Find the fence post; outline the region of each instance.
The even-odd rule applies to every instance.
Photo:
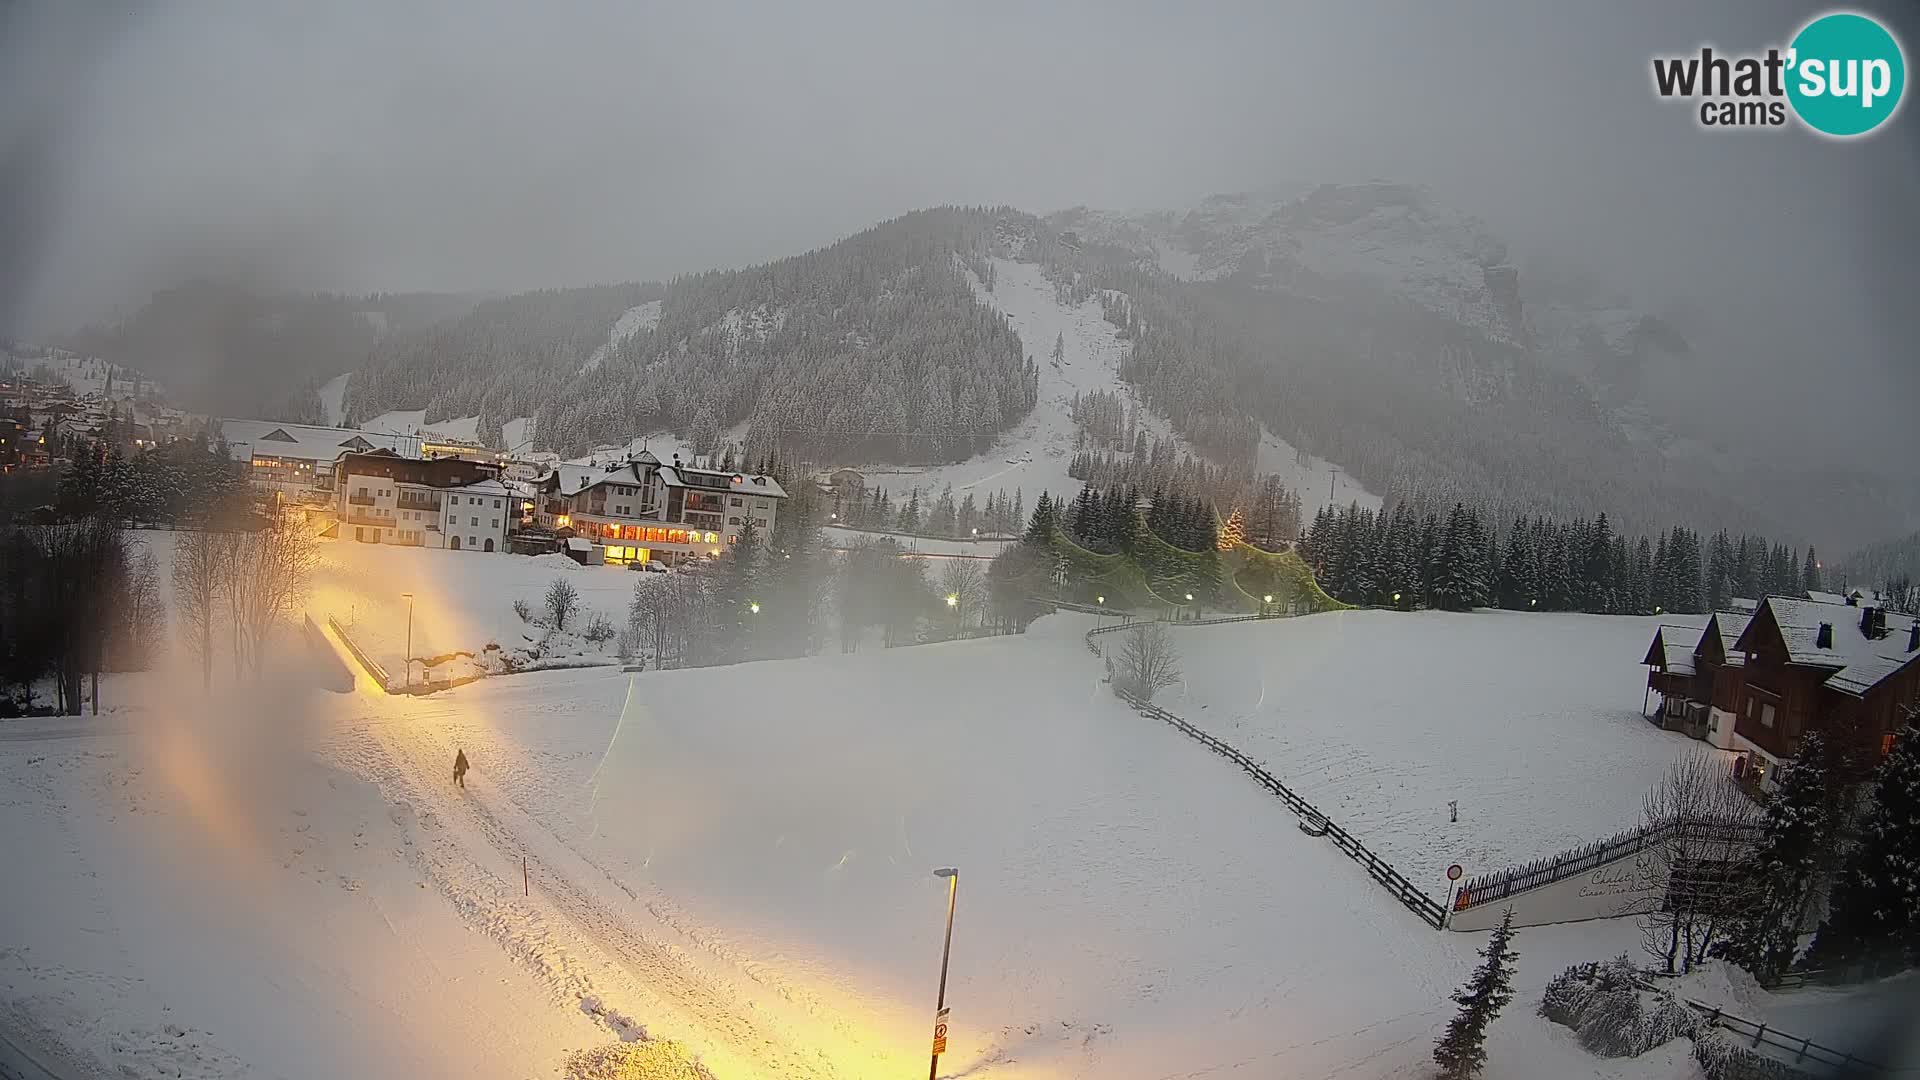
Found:
[[[1761,1046],[1763,1037],[1768,1025],[1762,1022],[1757,1028],[1754,1035],[1753,1047],[1757,1048]]]

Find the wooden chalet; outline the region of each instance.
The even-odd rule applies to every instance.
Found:
[[[1732,647],[1749,622],[1749,615],[1737,612],[1716,612],[1704,628],[1662,624],[1658,629],[1642,663],[1649,667],[1648,691],[1661,694],[1660,707],[1649,717],[1668,730],[1678,730],[1723,749],[1733,749],[1736,717],[1744,676],[1745,655]]]
[[[1756,789],[1769,790],[1774,769],[1797,752],[1802,737],[1808,730],[1853,743],[1865,763],[1875,762],[1890,749],[1894,732],[1906,721],[1905,710],[1920,705],[1920,619],[1888,612],[1881,604],[1852,593],[1841,603],[1776,596],[1767,596],[1733,646],[1746,655],[1733,747],[1746,758],[1741,772]]]

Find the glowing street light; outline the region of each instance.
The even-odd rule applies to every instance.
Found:
[[[1392,599],[1396,606],[1401,602],[1402,594],[1396,591],[1393,595]]]
[[[749,606],[750,613],[757,614],[761,611],[760,604],[756,601],[750,601]]]
[[[950,608],[957,607],[958,601],[957,594],[948,594],[945,598],[946,605]]]
[[[1104,605],[1104,595],[1100,595],[1096,597],[1097,604]]]
[[[945,937],[936,1010],[936,1017],[929,1074],[929,1080],[936,1080],[938,1060],[946,1045],[947,1011],[944,1000],[950,957],[958,872],[957,868],[947,867],[934,870],[935,877],[947,878],[949,885],[949,891]]]
[[[410,592],[404,592],[400,595],[408,601],[409,611],[407,635],[405,685],[410,689],[411,681],[411,665],[412,661],[411,648],[411,635],[413,622],[414,594]]]
[[[1190,591],[1185,594],[1185,600],[1189,602],[1193,601],[1194,597]]]
[[[1272,594],[1265,594],[1263,597],[1263,602],[1269,604],[1273,603],[1273,598]]]

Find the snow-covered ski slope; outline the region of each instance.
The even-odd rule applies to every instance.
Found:
[[[581,371],[590,371],[604,361],[607,356],[641,330],[651,329],[658,324],[661,314],[662,301],[654,300],[628,309],[614,323],[609,332],[607,342],[597,347],[585,362]]]
[[[326,424],[338,427],[344,423],[345,413],[345,396],[352,372],[345,372],[330,379],[320,387],[318,392],[322,406],[323,419]]]
[[[1078,305],[1063,304],[1038,265],[1001,258],[993,259],[995,282],[990,292],[976,279],[973,285],[980,300],[1003,313],[1040,371],[1037,401],[1030,414],[1001,437],[989,451],[957,464],[927,468],[868,465],[860,468],[869,486],[885,487],[896,501],[915,486],[932,496],[951,483],[958,497],[970,490],[982,501],[988,492],[1020,490],[1030,508],[1042,490],[1072,498],[1083,485],[1066,474],[1077,444],[1070,408],[1074,395],[1110,390],[1139,405],[1140,426],[1152,437],[1174,438],[1170,423],[1150,412],[1117,372],[1131,347],[1104,317],[1099,301],[1092,298]],[[1329,464],[1299,454],[1281,438],[1264,430],[1257,463],[1261,471],[1277,473],[1303,496],[1303,513],[1309,517],[1328,500]],[[1344,506],[1349,500],[1377,508],[1380,501],[1342,472],[1337,476],[1334,503]],[[1051,358],[1057,340],[1062,344],[1063,361],[1056,367]]]

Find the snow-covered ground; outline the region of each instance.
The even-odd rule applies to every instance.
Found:
[[[1111,390],[1137,406],[1140,426],[1151,438],[1175,438],[1184,451],[1187,444],[1174,436],[1170,423],[1151,412],[1117,373],[1131,347],[1105,318],[1099,301],[1092,298],[1074,307],[1061,303],[1038,265],[1006,259],[994,259],[995,287],[990,293],[978,281],[974,285],[981,301],[1004,313],[1040,372],[1036,407],[986,452],[957,464],[926,468],[879,465],[858,466],[869,487],[884,487],[896,501],[916,486],[926,495],[935,495],[950,483],[958,496],[972,490],[978,499],[993,491],[1021,491],[1029,507],[1042,491],[1072,497],[1083,485],[1066,474],[1076,447],[1076,430],[1070,411],[1074,395]],[[1259,469],[1279,474],[1303,496],[1303,513],[1310,517],[1327,499],[1328,464],[1311,458],[1301,461],[1287,442],[1267,432],[1258,453]],[[1342,472],[1335,502],[1343,506],[1354,500],[1376,508],[1380,501]],[[1063,363],[1055,368],[1051,359],[1056,339],[1063,344]]]
[[[718,1078],[907,1076],[925,1059],[946,894],[933,867],[960,867],[946,1077],[1419,1077],[1482,935],[1435,933],[1324,842],[1303,836],[1273,797],[1191,741],[1115,702],[1080,639],[1091,620],[1056,614],[1025,636],[631,676],[604,668],[490,679],[427,698],[386,697],[360,678],[352,695],[306,695],[280,688],[207,702],[185,687],[154,695],[149,717],[0,725],[0,859],[29,871],[0,875],[0,1022],[92,1070],[132,1076],[606,1076],[627,1045],[680,1067],[694,1055]],[[1365,613],[1178,631],[1191,683],[1166,701],[1202,723],[1255,700],[1249,666],[1322,720],[1321,737],[1390,777],[1384,797],[1431,810],[1424,785],[1392,774],[1407,761],[1472,779],[1466,823],[1499,802],[1491,759],[1556,800],[1532,811],[1581,838],[1611,828],[1614,805],[1591,797],[1594,760],[1637,740],[1670,753],[1674,741],[1631,715],[1644,621],[1550,616],[1430,616]],[[417,593],[416,640],[453,641],[562,567],[550,560],[334,545],[314,603],[377,603],[404,620],[403,588]],[[1492,1030],[1488,1080],[1591,1076],[1654,1080],[1694,1076],[1682,1043],[1633,1062],[1598,1062],[1532,1013],[1540,985],[1567,964],[1638,947],[1631,924],[1600,922],[1521,931],[1517,1000]],[[1511,704],[1503,740],[1473,726],[1469,680],[1477,677]],[[1481,666],[1452,675],[1442,660],[1454,639],[1478,640]],[[446,774],[456,747],[475,764],[464,792]],[[618,596],[631,572],[578,569],[583,586],[603,578]],[[1212,703],[1191,689],[1207,673],[1221,685]],[[1516,730],[1558,715],[1563,729]],[[1574,728],[1620,726],[1597,741]]]
[[[352,375],[350,371],[334,377],[322,385],[318,392],[321,402],[324,422],[328,425],[337,427],[344,424],[345,412],[345,395]]]
[[[534,557],[488,552],[454,551],[334,541],[322,544],[309,609],[317,623],[335,617],[347,630],[356,644],[398,679],[405,677],[409,604],[402,594],[412,592],[412,656],[437,657],[459,652],[481,654],[489,643],[530,652],[548,637],[543,628],[520,620],[512,605],[522,599],[536,615],[542,611],[545,593],[555,579],[564,579],[576,587],[580,609],[568,627],[577,630],[596,612],[622,626],[638,574],[618,565],[582,566],[558,553]],[[558,635],[549,641],[540,658],[547,663],[612,663],[612,645],[592,647],[570,635]],[[467,665],[457,664],[442,675],[468,674]]]
[[[1184,658],[1185,684],[1156,701],[1256,758],[1437,898],[1446,897],[1445,867],[1458,861],[1470,876],[1575,846],[1638,824],[1643,793],[1680,754],[1710,752],[1704,743],[1658,729],[1641,717],[1646,672],[1638,664],[1660,618],[1484,611],[1475,613],[1348,611],[1304,619],[1180,629],[1175,638]],[[1459,802],[1459,822],[1449,822],[1448,802]]]
[[[425,410],[392,410],[375,417],[363,424],[362,429],[371,432],[393,434],[419,434],[458,441],[477,442],[478,415],[448,419],[429,425],[424,423]]]

